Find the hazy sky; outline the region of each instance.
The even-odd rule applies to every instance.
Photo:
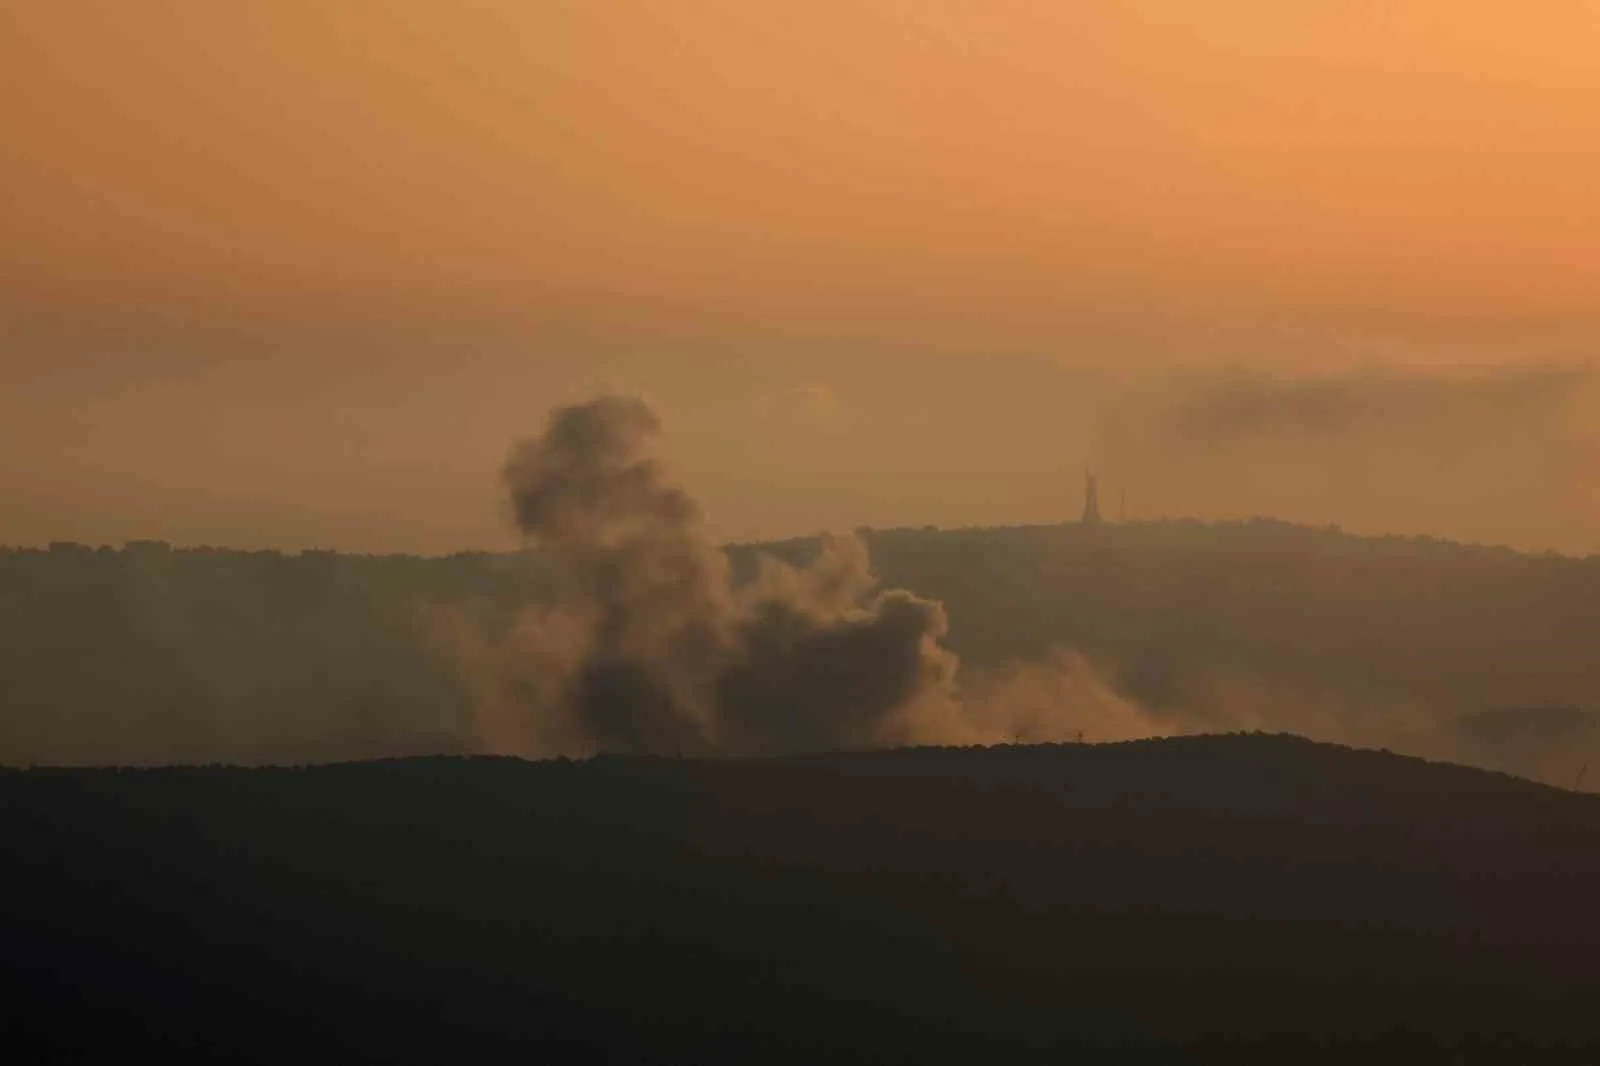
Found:
[[[721,536],[744,538],[871,524],[1008,524],[1074,517],[1084,462],[1102,467],[1113,512],[1126,489],[1131,514],[1255,515],[1600,552],[1595,403],[1588,377],[1600,319],[1600,3],[1561,0],[1511,6],[1444,0],[1098,0],[805,0],[0,0],[0,543],[163,537],[181,543],[431,551],[509,544],[496,475],[513,438],[538,431],[548,408],[606,388],[644,392],[664,411],[676,456]]]

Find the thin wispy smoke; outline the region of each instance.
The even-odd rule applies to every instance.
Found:
[[[1450,718],[1419,702],[1395,693],[1375,693],[1363,699],[1321,687],[1203,668],[1189,671],[1165,699],[1152,699],[1127,682],[1112,663],[1097,663],[1081,652],[1062,647],[1037,659],[988,670],[963,682],[956,718],[934,732],[933,743],[1044,743],[1078,741],[1098,743],[1166,736],[1244,732],[1291,732],[1317,740],[1363,747],[1387,748],[1428,758],[1462,760],[1473,754],[1455,733]]]
[[[1234,373],[1199,382],[1174,396],[1158,421],[1178,443],[1211,448],[1248,447],[1268,442],[1323,440],[1348,441],[1353,437],[1380,437],[1388,444],[1410,440],[1444,449],[1458,449],[1464,441],[1512,430],[1565,425],[1590,375],[1572,367],[1542,367],[1495,374],[1459,375],[1377,372],[1331,377],[1276,378],[1261,374]]]
[[[1118,692],[1107,676],[1082,654],[1063,647],[1035,661],[1012,663],[964,680],[955,718],[930,731],[929,742],[964,743],[1055,743],[1075,741],[1098,743],[1188,732],[1178,724],[1159,720],[1126,694]]]
[[[1374,533],[1443,533],[1457,539],[1511,544],[1527,549],[1588,550],[1594,515],[1588,480],[1596,452],[1597,379],[1589,367],[1552,365],[1466,372],[1413,369],[1298,376],[1243,371],[1199,373],[1134,388],[1104,405],[1093,449],[1107,483],[1132,484],[1146,513],[1232,518],[1263,514],[1315,525],[1332,522]]]

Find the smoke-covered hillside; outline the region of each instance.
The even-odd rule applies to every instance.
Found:
[[[958,531],[899,530],[727,550],[711,540],[700,507],[671,467],[658,414],[639,399],[611,396],[553,410],[541,434],[516,443],[501,473],[509,510],[527,552],[423,559],[187,551],[142,542],[116,552],[66,545],[0,554],[0,760],[16,763],[297,762],[403,754],[775,753],[886,746],[1093,739],[1262,727],[1499,766],[1557,781],[1580,779],[1596,734],[1580,707],[1600,705],[1600,561],[1467,548],[1430,541],[1367,540],[1264,521],[1211,527],[1191,522]],[[1532,709],[1487,727],[1473,715]]]
[[[1207,728],[1284,728],[1492,765],[1570,785],[1597,745],[1584,708],[1600,704],[1600,560],[1536,555],[1426,541],[1376,540],[1270,522],[1211,524],[1172,522],[1111,526],[1092,537],[1079,527],[860,531],[881,583],[942,604],[950,629],[941,643],[960,658],[959,685],[1006,698],[1003,726],[1020,739],[1096,739]],[[0,758],[9,763],[292,762],[495,749],[439,619],[470,619],[480,632],[504,632],[519,605],[548,594],[555,576],[537,553],[430,558],[243,552],[136,544],[117,550],[66,545],[0,552]],[[819,541],[728,548],[733,584],[755,581],[759,554],[800,565],[817,556]],[[1458,729],[1456,718],[1492,711],[1492,724]]]

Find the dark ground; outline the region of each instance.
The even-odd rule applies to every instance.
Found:
[[[600,758],[583,762],[434,758],[288,769],[42,770],[0,772],[0,931],[7,1061],[231,1060],[498,1061],[520,1054],[558,1062],[1061,1062],[1074,1047],[1159,1061],[1346,1060],[1394,1051],[1396,1062],[1600,1060],[1600,801],[1494,774],[1279,736],[1235,735],[1096,746],[911,750],[734,761]]]

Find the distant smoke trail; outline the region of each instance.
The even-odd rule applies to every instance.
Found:
[[[483,708],[485,741],[496,748],[676,752],[771,752],[876,745],[914,738],[920,711],[949,704],[956,657],[938,644],[947,626],[942,606],[900,590],[875,592],[864,546],[857,539],[830,539],[812,565],[801,569],[767,558],[754,581],[735,587],[726,557],[705,531],[698,508],[659,457],[661,425],[651,407],[636,399],[608,397],[555,410],[543,435],[517,444],[503,472],[516,524],[532,546],[554,564],[560,580],[551,603],[529,605],[507,634],[493,641],[463,625],[454,636]]]

